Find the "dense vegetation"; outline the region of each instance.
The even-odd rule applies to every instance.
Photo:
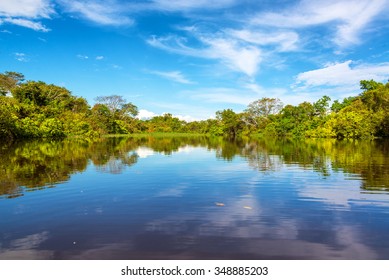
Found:
[[[283,106],[279,99],[266,97],[250,103],[245,111],[241,113],[237,113],[230,109],[226,109],[216,112],[216,119],[210,119],[202,121],[185,122],[169,114],[154,117],[148,120],[140,120],[136,118],[138,111],[137,107],[120,96],[115,95],[97,97],[95,106],[91,107],[84,98],[72,95],[70,91],[65,88],[39,81],[25,81],[22,74],[14,72],[6,72],[0,75],[0,139],[37,138],[63,138],[69,136],[79,136],[91,138],[106,134],[152,133],[156,132],[169,133],[173,132],[206,134],[220,136],[236,137],[241,135],[260,134],[276,136],[326,138],[362,138],[389,137],[389,82],[385,84],[370,80],[364,80],[360,82],[362,92],[356,96],[346,98],[342,101],[335,100],[330,107],[331,100],[328,96],[324,96],[314,103],[304,102],[296,106],[290,105]]]

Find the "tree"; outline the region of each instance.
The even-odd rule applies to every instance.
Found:
[[[326,95],[324,96],[314,103],[313,104],[314,112],[315,110],[314,115],[319,117],[323,117],[327,114],[329,107],[329,101],[332,99]]]
[[[99,103],[95,104],[92,110],[92,115],[97,118],[94,124],[96,125],[105,133],[114,133],[125,134],[133,132],[137,129],[134,126],[134,116],[138,115],[138,110],[136,106],[131,103],[127,103],[127,102],[122,96],[114,95],[109,96],[102,96],[95,98]]]
[[[240,115],[235,113],[232,109],[224,109],[226,110],[218,111],[216,113],[216,117],[218,121],[219,121],[223,131],[223,134],[230,137],[235,137],[239,134],[241,129],[242,129],[242,123],[240,117]]]
[[[365,91],[368,91],[373,90],[380,86],[381,85],[383,84],[378,82],[377,82],[373,80],[361,80],[360,83],[360,88]]]
[[[130,116],[134,117],[138,114],[138,110],[136,106],[131,103],[127,103],[127,102],[122,96],[116,95],[112,95],[110,96],[100,96],[96,98],[96,101],[100,104],[102,104],[106,106],[114,117],[116,117],[120,119],[126,116]]]
[[[352,105],[350,104],[358,98],[356,97],[348,97],[343,99],[342,103],[341,103],[337,100],[335,100],[331,106],[331,111],[337,113],[342,109],[350,105]]]
[[[47,84],[41,81],[29,81],[26,83],[24,83],[17,87],[13,88],[12,94],[18,101],[22,103],[33,104],[39,106],[45,106],[50,105],[63,108],[73,101],[74,101],[74,97],[72,96],[70,91],[63,87],[61,87],[51,84]]]
[[[377,125],[379,122],[378,116],[370,111],[365,104],[362,103],[361,100],[357,100],[349,106],[344,108],[340,112],[330,119],[328,123],[332,129],[337,138],[371,138],[375,134]]]
[[[24,79],[24,75],[21,74],[17,72],[11,72],[7,71],[3,73],[5,74],[0,74],[0,95],[4,96],[8,93],[11,92],[12,89],[21,83]]]
[[[362,102],[367,105],[369,109],[374,110],[372,111],[377,112],[380,110],[389,110],[389,81],[386,85],[372,81],[367,82],[365,81],[361,81],[361,82],[365,82],[369,85],[365,86],[368,88],[359,95],[359,98],[361,98]]]
[[[257,129],[259,127],[261,122],[266,122],[269,116],[277,114],[282,110],[283,106],[282,102],[277,98],[269,98],[265,97],[250,103],[245,111],[243,116],[243,120],[248,124],[254,125]]]

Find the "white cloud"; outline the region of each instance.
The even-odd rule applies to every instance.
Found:
[[[206,34],[192,34],[205,46],[202,48],[196,49],[188,47],[186,44],[186,39],[181,37],[171,36],[158,38],[154,36],[146,42],[155,47],[179,54],[210,59],[215,59],[220,61],[229,68],[234,71],[241,72],[249,76],[255,75],[262,59],[260,49],[255,46],[243,43],[231,38],[223,37],[215,37],[214,35]]]
[[[43,23],[32,21],[27,19],[15,18],[5,18],[7,19],[3,19],[3,22],[12,24],[28,28],[38,31],[47,32],[51,30],[47,28],[42,24]]]
[[[360,34],[371,21],[379,14],[387,10],[388,0],[342,0],[312,1],[304,0],[293,7],[278,13],[273,12],[261,13],[254,17],[251,21],[252,24],[263,25],[285,28],[302,28],[317,25],[331,24],[335,25],[336,31],[333,41],[340,46],[346,46],[352,44],[358,43]]]
[[[276,45],[279,51],[292,51],[297,49],[297,44],[299,40],[299,35],[295,32],[290,31],[272,32],[266,32],[268,33],[260,32],[256,32],[252,30],[248,29],[242,29],[240,30],[228,30],[227,32],[232,35],[232,36],[241,40],[261,46]]]
[[[148,119],[152,119],[151,118],[158,115],[153,112],[143,109],[141,109],[141,111],[140,109],[137,116],[135,117],[142,120]]]
[[[98,56],[94,59],[99,60],[103,60],[104,58],[104,56]]]
[[[341,99],[359,94],[361,91],[359,83],[362,80],[368,80],[372,79],[381,82],[386,82],[389,77],[389,63],[383,63],[374,65],[370,64],[358,64],[350,61],[340,63],[328,64],[323,68],[301,73],[296,77],[296,83],[291,86],[291,94],[284,95],[279,98],[285,103],[283,104],[288,104],[297,105],[303,101],[314,102],[325,95],[329,96],[332,100]]]
[[[49,19],[55,12],[52,5],[49,0],[2,0],[0,3],[0,24],[6,23],[20,26],[32,29],[36,31],[48,32],[51,29],[46,28],[42,23],[35,20],[43,18]]]
[[[15,53],[14,52],[15,58],[15,59],[21,62],[28,62],[29,60],[27,56],[25,55],[27,54],[21,53],[17,53],[19,52]]]
[[[177,53],[183,55],[193,56],[200,57],[207,57],[206,53],[202,50],[199,50],[186,46],[186,39],[182,37],[174,36],[170,35],[170,36],[161,37],[153,36],[146,41],[148,44],[154,47],[158,48],[171,52]]]
[[[163,71],[150,71],[151,74],[154,74],[159,76],[173,81],[178,83],[187,84],[193,84],[193,82],[184,77],[184,75],[179,71],[161,72]]]
[[[127,10],[123,8],[123,4],[114,0],[106,1],[77,0],[75,1],[60,0],[61,5],[64,7],[67,12],[78,14],[82,17],[88,20],[98,24],[105,25],[120,26],[125,25],[132,25],[134,21],[125,14]]]
[[[143,120],[145,120],[150,119],[159,115],[153,112],[143,109],[141,109],[136,117],[137,118]],[[177,119],[183,120],[189,122],[199,120],[189,115],[172,114],[172,117],[179,118]],[[164,113],[160,114],[160,116],[162,116],[167,113],[165,111]]]
[[[0,16],[5,17],[19,17],[35,19],[40,18],[50,18],[51,15],[55,13],[52,5],[49,0],[2,0],[0,3]]]
[[[360,80],[368,80],[373,79],[377,81],[384,81],[388,79],[389,75],[389,63],[383,63],[374,65],[366,64],[357,64],[353,66],[354,63],[350,60],[341,63],[337,63],[328,65],[324,68],[305,72],[299,74],[296,79],[297,85],[301,84],[301,85],[310,87],[315,86],[341,86],[354,85],[358,88]]]
[[[206,104],[197,102],[191,102],[189,99],[191,98],[190,94],[202,93],[195,91],[181,91],[179,94],[184,97],[186,102],[182,103],[165,101],[158,101],[149,105],[155,108],[159,108],[161,111],[170,113],[174,116],[181,118],[182,115],[185,119],[188,117],[188,113],[190,113],[190,117],[194,120],[201,120],[209,118],[213,118],[216,110],[221,109],[214,106],[211,106],[215,104]],[[208,107],[207,105],[212,105]]]
[[[255,75],[258,69],[260,63],[262,59],[260,49],[254,46],[248,45],[244,45],[234,40],[225,38],[213,38],[209,37],[207,38],[203,37],[202,41],[210,46],[210,47],[207,51],[211,57],[219,59],[222,61],[233,70],[242,72],[249,76]]]
[[[180,120],[188,122],[196,121],[200,120],[189,115],[173,115],[173,117],[178,118]]]

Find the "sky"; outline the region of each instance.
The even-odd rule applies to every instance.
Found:
[[[0,72],[15,71],[24,74],[27,80],[43,81],[65,87],[74,95],[84,97],[92,106],[97,96],[120,95],[138,107],[140,119],[168,113],[187,121],[208,119],[215,116],[216,111],[226,109],[242,112],[249,103],[264,97],[278,98],[285,104],[297,105],[304,101],[313,102],[327,94],[333,101],[361,93],[358,81],[373,79],[380,82],[388,82],[389,75],[389,0],[213,0],[136,0],[132,1],[116,0],[0,0]]]

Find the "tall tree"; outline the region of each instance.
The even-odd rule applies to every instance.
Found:
[[[96,101],[100,104],[102,104],[106,106],[114,117],[121,119],[126,116],[130,116],[135,117],[138,113],[138,107],[131,103],[126,101],[122,96],[116,95],[111,95],[109,96],[100,96],[96,98]]]
[[[8,93],[11,92],[12,89],[18,85],[23,81],[24,81],[24,75],[20,73],[16,72],[13,72],[7,71],[2,74],[0,74],[0,95],[4,96]]]
[[[324,117],[327,113],[329,109],[329,101],[332,99],[326,95],[324,96],[314,103],[313,104],[314,111],[315,116],[322,117]]]
[[[277,98],[270,98],[264,97],[249,104],[243,115],[243,119],[245,123],[250,124],[255,126],[255,128],[259,128],[261,123],[267,123],[268,116],[278,114],[282,110],[283,106],[282,102]]]

